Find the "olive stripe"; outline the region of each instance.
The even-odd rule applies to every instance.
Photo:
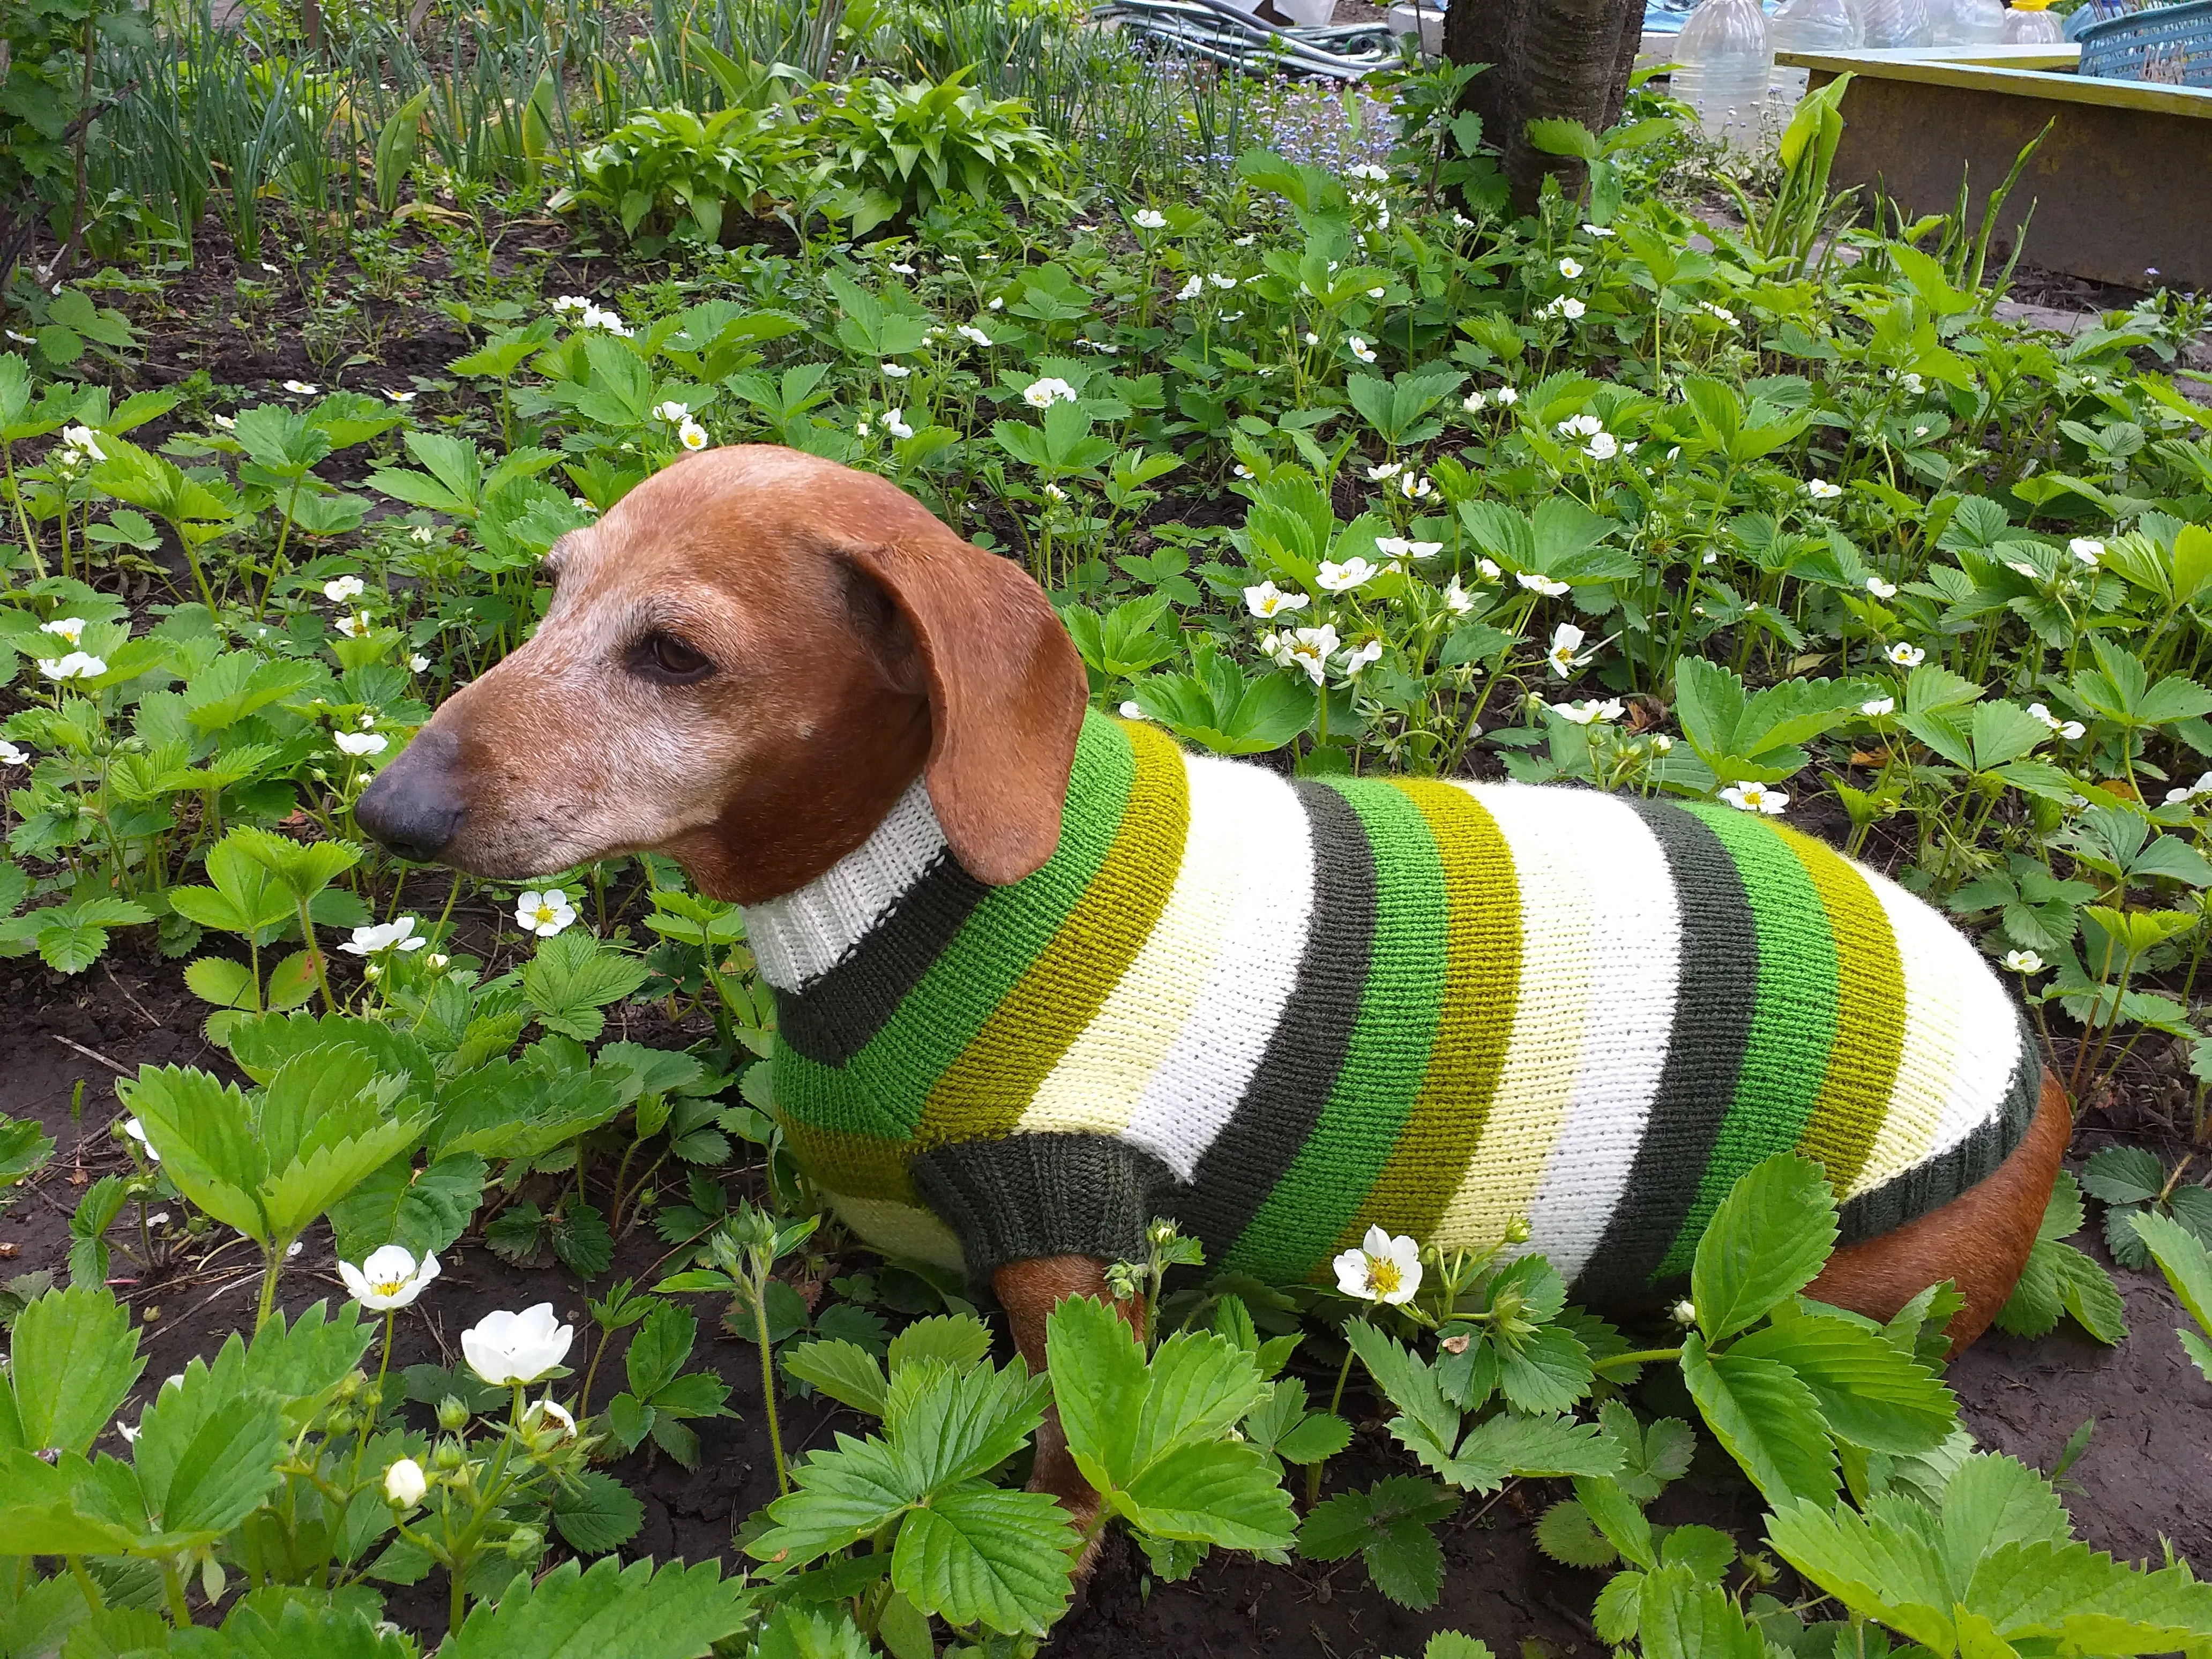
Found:
[[[1824,907],[1837,952],[1838,1000],[1835,1034],[1826,1077],[1797,1146],[1802,1152],[1822,1164],[1837,1194],[1850,1192],[1865,1164],[1896,1082],[1905,1030],[1905,972],[1886,912],[1863,876],[1828,847],[1793,830],[1777,828],[1781,839],[1802,864]]]
[[[1184,759],[1170,738],[1154,727],[1133,725],[1126,731],[1135,760],[1135,778],[1114,841],[1079,901],[933,1088],[914,1138],[922,1150],[958,1139],[993,1139],[1012,1132],[1043,1079],[1096,1013],[1147,939],[1167,902],[1182,860],[1189,821],[1189,793]]]
[[[1504,1062],[1522,963],[1522,915],[1510,848],[1491,812],[1465,790],[1434,781],[1394,780],[1420,812],[1439,854],[1448,904],[1444,988],[1425,1076],[1389,1158],[1358,1210],[1335,1241],[1338,1250],[1352,1247],[1371,1224],[1423,1239],[1430,1236],[1449,1205],[1483,1131]]]

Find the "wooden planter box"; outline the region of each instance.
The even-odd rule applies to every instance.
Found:
[[[1855,76],[1841,106],[1845,125],[1832,175],[1836,187],[1861,185],[1869,198],[1877,181],[1911,216],[1947,211],[1954,205],[1963,168],[1973,188],[1972,222],[1977,228],[1989,192],[2006,178],[2018,153],[2055,117],[2057,123],[2001,213],[1996,240],[2008,250],[2033,200],[2025,257],[2033,264],[2127,287],[2212,289],[2212,89],[2079,77],[2070,72],[2080,49],[2066,46],[1870,50],[1843,53],[1781,52],[1780,62],[1807,69],[1815,89],[1846,70]]]

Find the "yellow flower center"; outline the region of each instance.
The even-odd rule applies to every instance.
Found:
[[[398,1279],[373,1281],[372,1289],[377,1295],[386,1297],[397,1294],[404,1286],[404,1280]]]
[[[1367,1276],[1370,1291],[1379,1297],[1386,1297],[1398,1291],[1402,1284],[1402,1276],[1400,1267],[1395,1260],[1369,1256]]]
[[[555,913],[550,905],[541,903],[533,913],[533,918],[539,925],[549,925],[555,921]]]

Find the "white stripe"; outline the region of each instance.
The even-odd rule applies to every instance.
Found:
[[[804,888],[743,910],[747,935],[761,977],[775,988],[793,992],[834,967],[948,849],[922,780],[917,778],[866,842]]]
[[[1681,932],[1679,902],[1663,850],[1640,815],[1616,797],[1591,800],[1582,834],[1598,848],[1588,866],[1593,883],[1595,975],[1583,1036],[1581,1064],[1568,1114],[1531,1209],[1528,1253],[1543,1253],[1571,1283],[1586,1267],[1626,1189],[1669,1047],[1680,967]]]
[[[1925,947],[1931,976],[1940,975],[1955,988],[1959,1007],[1954,1062],[1933,1139],[1917,1161],[1925,1161],[1948,1152],[1999,1115],[2020,1056],[2021,1029],[2017,1011],[1994,969],[1969,939],[1925,903],[1898,889],[1899,901],[1919,912],[1930,937]],[[1894,927],[1898,907],[1889,906],[1884,896]]]
[[[1873,1144],[1857,1179],[1839,1197],[1848,1199],[1881,1186],[1959,1139],[1972,1126],[1952,1133],[1954,1101],[1966,1110],[1971,1073],[1988,1067],[1973,1026],[1985,1004],[1980,983],[2002,995],[1985,966],[1954,927],[1922,902],[1875,871],[1859,866],[1889,921],[1905,979],[1905,1018],[1898,1076]],[[2008,1066],[1987,1087],[1991,1098],[2001,1093],[2010,1072]],[[2008,1045],[2014,1033],[2008,1006],[2002,1030]]]
[[[1223,941],[1186,1020],[1145,1086],[1121,1138],[1160,1157],[1182,1180],[1188,1180],[1241,1099],[1269,1043],[1297,979],[1315,900],[1314,852],[1307,814],[1289,782],[1255,766],[1194,758],[1189,763],[1195,802],[1200,769],[1234,773],[1234,812],[1241,818],[1243,877],[1222,928]]]
[[[1595,908],[1603,868],[1612,853],[1589,842],[1586,830],[1595,798],[1579,791],[1494,786],[1471,791],[1491,812],[1509,844],[1522,916],[1520,967],[1510,1035],[1493,1101],[1481,1135],[1436,1233],[1440,1246],[1479,1248],[1499,1242],[1512,1222],[1525,1218],[1566,1116],[1582,1061],[1583,1024],[1597,972]]]
[[[1230,929],[1235,902],[1260,863],[1248,850],[1256,823],[1276,802],[1267,786],[1280,782],[1255,766],[1185,757],[1188,790],[1188,824],[1180,864],[1158,919],[1121,976],[1039,1086],[1017,1125],[1018,1132],[1119,1133],[1129,1123],[1142,1096],[1187,1021]]]

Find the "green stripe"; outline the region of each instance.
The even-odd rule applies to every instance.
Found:
[[[1662,1278],[1688,1270],[1699,1238],[1719,1202],[1739,1176],[1767,1157],[1797,1146],[1828,1071],[1839,1006],[1837,951],[1824,905],[1804,866],[1770,827],[1727,805],[1698,802],[1684,808],[1714,832],[1736,867],[1753,912],[1759,957],[1758,993],[1734,1098],[1687,1215],[1658,1272]]]
[[[1386,1166],[1335,1242],[1339,1251],[1354,1247],[1371,1223],[1391,1233],[1427,1238],[1452,1201],[1491,1112],[1512,1027],[1522,966],[1522,925],[1521,897],[1510,846],[1490,811],[1466,790],[1438,781],[1390,780],[1420,810],[1442,860],[1449,904],[1445,984],[1425,1076]]]
[[[1838,951],[1838,1010],[1836,1033],[1826,1076],[1798,1149],[1821,1164],[1839,1200],[1856,1184],[1885,1118],[1897,1078],[1905,1025],[1905,974],[1886,910],[1863,873],[1826,845],[1794,830],[1778,827],[1778,834],[1803,865],[1820,896]]]
[[[921,1148],[1002,1138],[1014,1130],[1039,1086],[1097,1013],[1155,928],[1182,865],[1189,820],[1189,793],[1185,760],[1173,741],[1154,726],[1124,727],[1136,764],[1135,777],[1113,843],[1078,902],[973,1038],[937,1080],[915,1135]]]
[[[991,890],[883,1028],[843,1067],[823,1066],[779,1044],[774,1076],[779,1105],[789,1116],[823,1128],[896,1139],[911,1139],[933,1086],[1048,945],[1085,892],[1119,830],[1137,770],[1130,740],[1119,723],[1095,714],[1086,717],[1078,745],[1058,846],[1048,864],[1019,883]]]
[[[1419,809],[1407,794],[1385,781],[1349,781],[1328,784],[1353,808],[1373,848],[1379,885],[1370,965],[1351,1039],[1318,1122],[1237,1242],[1224,1265],[1267,1277],[1297,1279],[1309,1274],[1359,1206],[1390,1158],[1426,1073],[1446,979],[1448,905],[1442,860]]]

